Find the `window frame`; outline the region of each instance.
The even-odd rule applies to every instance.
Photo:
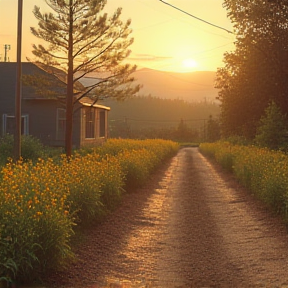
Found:
[[[106,136],[106,109],[105,111],[104,109],[99,111],[99,137],[101,138],[105,138]]]
[[[85,122],[84,120],[85,129],[84,138],[87,139],[96,139],[96,109],[93,107],[86,107],[84,108]]]
[[[23,114],[21,117],[21,135],[29,135],[29,115],[27,114]],[[2,133],[4,137],[7,133],[7,119],[15,119],[15,117],[14,115],[4,114],[2,116]],[[23,123],[22,122],[23,119]],[[22,131],[23,128],[23,132]],[[23,127],[22,126],[23,124]]]

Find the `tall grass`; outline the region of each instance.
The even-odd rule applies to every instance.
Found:
[[[272,151],[268,149],[251,146],[246,146],[232,145],[226,142],[219,142],[217,143],[204,143],[200,145],[200,150],[203,154],[213,158],[224,167],[234,173],[238,180],[260,199],[265,203],[269,205],[277,212],[282,214],[287,220],[288,204],[288,157],[285,153],[278,151]]]
[[[34,161],[20,161],[16,163],[9,162],[2,168],[0,176],[0,286],[2,281],[8,282],[14,280],[30,280],[38,277],[50,268],[64,265],[75,256],[70,246],[71,237],[75,232],[75,225],[85,225],[92,221],[96,221],[117,205],[125,188],[136,188],[144,183],[161,162],[175,154],[178,148],[177,144],[171,141],[153,140],[138,141],[132,140],[110,140],[101,147],[90,149],[89,153],[83,150],[68,159],[64,156],[56,160],[51,158]]]
[[[23,163],[21,161],[15,164],[9,163],[1,170],[2,177],[0,185],[0,268],[0,276],[5,277],[8,281],[17,277],[28,279],[52,265],[62,264],[62,259],[67,259],[72,255],[68,244],[72,231],[73,220],[70,216],[69,211],[69,204],[66,200],[69,194],[69,188],[63,180],[61,176],[60,167],[54,165],[52,161],[40,161],[35,165],[30,162]]]

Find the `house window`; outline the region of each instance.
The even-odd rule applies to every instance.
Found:
[[[10,115],[6,114],[3,114],[3,119],[2,123],[3,127],[2,126],[3,135],[9,134],[14,135],[16,127],[16,123],[15,116]],[[21,122],[21,135],[29,135],[29,116],[27,115],[22,115]]]
[[[66,119],[66,110],[61,108],[58,108],[57,111],[57,119],[56,123],[57,127],[56,128],[56,139],[59,140],[64,140],[65,138]]]
[[[85,136],[86,140],[87,138],[94,139],[95,137],[95,109],[90,107],[86,107],[85,110]]]
[[[100,134],[99,132],[100,136],[99,134],[100,137],[105,137],[106,135],[106,114],[104,110],[103,110],[101,111],[100,112]]]

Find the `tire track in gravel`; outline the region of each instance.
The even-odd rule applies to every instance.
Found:
[[[197,148],[182,148],[171,161],[160,169],[146,186],[130,194],[125,195],[121,206],[103,222],[90,228],[84,235],[84,239],[77,248],[78,261],[72,264],[68,271],[55,273],[49,277],[48,287],[83,287],[92,288],[100,287],[108,279],[117,279],[146,284],[150,283],[152,287],[288,287],[288,238],[285,226],[262,205],[237,184],[233,178],[212,165],[199,153]],[[131,287],[127,283],[125,287]]]

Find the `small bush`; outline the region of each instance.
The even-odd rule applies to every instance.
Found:
[[[217,141],[216,143],[204,143],[200,144],[199,149],[200,151],[208,157],[213,158],[219,163],[222,167],[231,172],[233,171],[234,157],[233,153],[231,153],[231,149],[232,145],[228,142],[221,142],[221,144],[220,145]],[[219,149],[219,145],[222,147],[225,149]]]
[[[282,114],[280,109],[273,100],[266,109],[265,114],[260,120],[255,139],[256,144],[262,147],[266,147],[270,149],[278,150],[279,149],[283,150],[287,148],[287,130],[286,126],[287,121],[286,117]]]
[[[32,136],[28,135],[25,135],[21,137],[21,157],[22,157],[24,161],[32,160],[37,162],[38,158],[43,158],[45,154],[45,150],[44,147],[40,141],[40,140]],[[13,158],[14,146],[14,139],[13,135],[8,134],[1,138],[0,139],[0,165],[4,165],[8,160],[9,158]]]
[[[5,165],[6,161],[7,163],[8,158],[12,158],[13,156],[13,150],[14,144],[13,135],[10,135],[8,134],[4,137],[0,138],[0,165]]]
[[[27,160],[36,161],[39,159],[37,158],[43,158],[44,156],[44,147],[40,140],[32,136],[28,135],[26,136],[22,136],[21,141],[21,155],[24,160],[27,161]]]

